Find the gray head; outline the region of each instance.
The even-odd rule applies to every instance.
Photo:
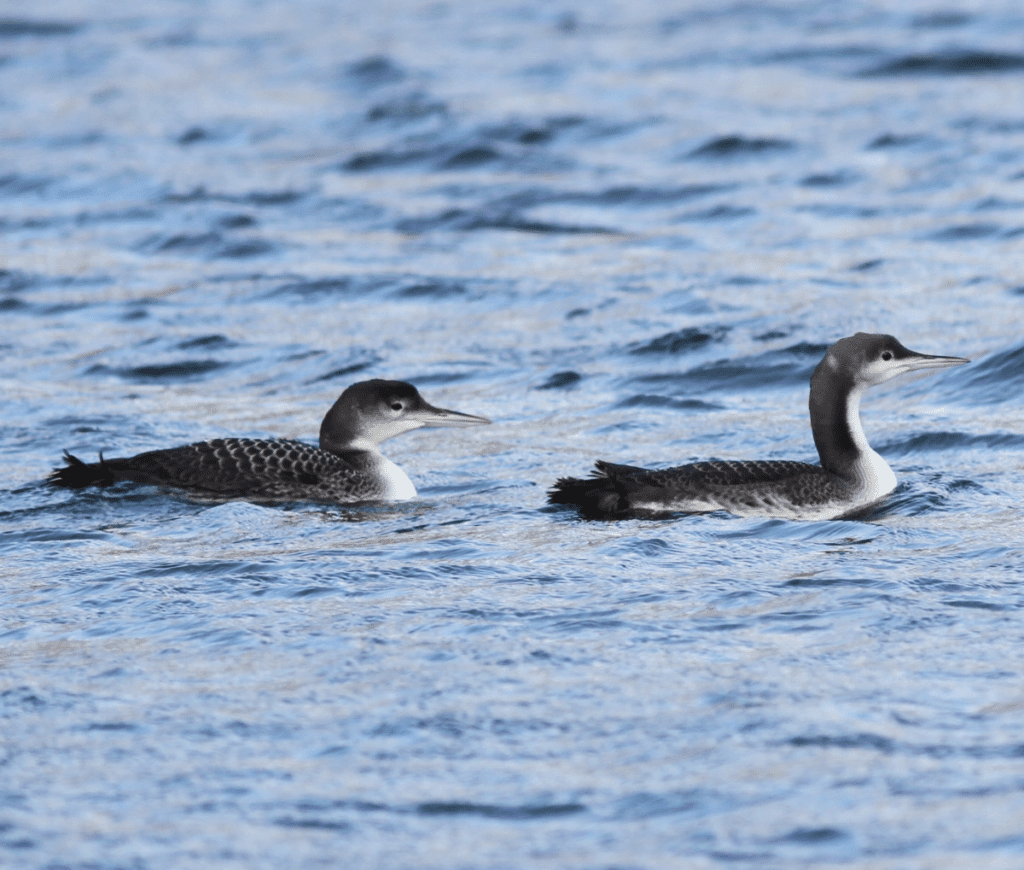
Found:
[[[406,382],[375,379],[354,384],[344,391],[326,415],[320,428],[320,448],[327,450],[340,451],[358,449],[373,449],[383,441],[405,432],[424,427],[454,427],[491,423],[486,418],[434,407],[425,401],[414,386]]]
[[[908,349],[891,335],[858,333],[838,341],[830,347],[812,375],[809,405],[813,435],[823,467],[840,474],[849,473],[867,447],[859,417],[860,396],[865,389],[910,371],[939,368],[963,364],[970,361],[962,358],[922,354]]]
[[[967,359],[954,357],[929,355],[909,350],[891,335],[858,333],[853,336],[841,339],[831,346],[812,377],[812,390],[816,380],[826,377],[857,387],[864,388],[880,384],[906,372],[924,369],[942,368],[968,363]]]

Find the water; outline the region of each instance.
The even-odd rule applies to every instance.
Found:
[[[0,22],[0,311],[3,391],[0,865],[21,868],[819,868],[1018,868],[1024,860],[1024,691],[1021,687],[1024,431],[1021,423],[1024,194],[1023,17],[1016,4],[717,3],[315,3],[6,2]],[[804,523],[712,516],[596,524],[544,507],[546,487],[600,459],[654,465],[715,457],[814,459],[806,413],[807,379],[828,343],[857,330],[891,332],[916,351],[972,357],[973,365],[872,390],[864,405],[865,430],[902,481],[889,501],[857,521]],[[70,493],[42,485],[61,453],[121,455],[225,434],[314,438],[322,415],[345,385],[370,376],[412,380],[431,403],[493,418],[492,427],[411,433],[386,445],[421,490],[417,502],[386,507],[264,506],[133,487]]]

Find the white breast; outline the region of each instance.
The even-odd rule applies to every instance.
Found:
[[[402,469],[395,463],[380,454],[376,462],[374,471],[384,483],[385,491],[382,498],[393,500],[407,500],[415,498],[417,494],[415,487],[410,479]]]

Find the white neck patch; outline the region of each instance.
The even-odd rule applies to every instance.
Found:
[[[850,394],[847,401],[847,419],[853,440],[858,449],[860,457],[854,471],[859,481],[866,491],[866,496],[871,500],[878,499],[895,489],[897,482],[895,474],[882,457],[869,446],[861,424],[859,409],[861,398],[866,388],[856,387]]]

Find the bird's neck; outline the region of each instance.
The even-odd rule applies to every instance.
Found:
[[[809,404],[813,436],[823,468],[879,498],[897,485],[895,475],[882,457],[870,447],[863,430],[860,417],[860,404],[865,388],[834,372],[824,371],[820,365],[814,376]]]

